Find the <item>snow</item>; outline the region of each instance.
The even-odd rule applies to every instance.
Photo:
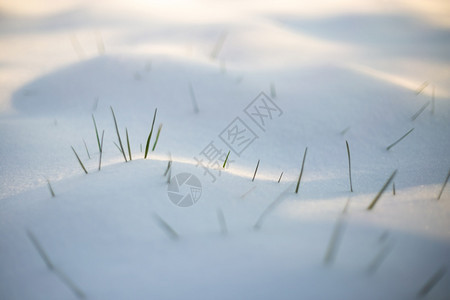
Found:
[[[0,299],[78,299],[70,281],[89,299],[413,299],[435,273],[450,266],[450,193],[448,183],[438,201],[437,197],[450,168],[449,11],[447,1],[398,1],[319,1],[302,5],[290,0],[268,5],[254,1],[134,1],[60,2],[43,1],[0,3],[0,77],[2,84],[0,91]],[[229,148],[219,136],[237,116],[258,136],[239,156],[231,152],[228,167],[213,182],[195,160],[211,141],[226,155]],[[166,168],[172,157],[171,177],[184,172],[197,176],[203,186],[200,200],[190,207],[177,207],[168,198]],[[243,111],[263,91],[281,109],[260,129]],[[113,106],[124,144],[126,127],[129,133],[133,160],[126,163],[113,143],[118,141],[109,106]],[[145,161],[140,147],[144,148],[156,107],[158,111],[151,146],[159,124],[163,124],[157,147]],[[447,299],[450,294],[450,275],[445,271],[424,298]],[[94,114],[99,131],[106,130],[101,172],[97,170],[99,154],[92,117]],[[371,211],[367,207],[395,169],[395,196],[391,183]],[[49,270],[30,236],[35,237],[56,269]],[[340,232],[333,251],[334,259],[326,263],[325,257],[335,231]],[[350,193],[346,139],[350,147],[354,193]],[[298,195],[294,192],[306,146],[308,150]],[[85,175],[69,146],[74,147],[90,174]],[[387,152],[386,148],[413,127],[412,133]],[[210,56],[220,37],[225,37],[216,59]],[[410,118],[431,99],[435,100],[414,121]],[[188,85],[192,86],[200,112],[195,113]],[[429,84],[418,95],[415,90],[426,80]],[[47,185],[47,178],[57,196],[52,198]],[[161,220],[178,233],[175,239]],[[220,212],[225,218],[226,234],[219,218]],[[254,182],[252,178],[258,159],[260,163]],[[83,140],[91,153],[88,159]]]

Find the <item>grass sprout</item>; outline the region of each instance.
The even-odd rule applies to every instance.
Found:
[[[118,127],[117,122],[114,111],[111,105],[110,107],[113,117],[115,125],[115,127],[118,139],[121,152],[124,158],[125,162],[127,162],[126,154],[125,153],[121,139]]]
[[[98,169],[100,172],[101,168],[101,163],[102,159],[103,147],[104,131],[103,129],[102,133],[100,147],[99,161],[99,165]]]
[[[411,118],[412,121],[416,120],[419,115],[426,109],[431,102],[432,101],[429,101],[423,105]]]
[[[279,175],[278,183],[280,183],[282,177],[284,172],[281,172],[280,177]]]
[[[148,136],[145,149],[144,158],[145,159],[147,158],[149,147],[150,142],[153,131],[155,121],[157,112],[157,108],[155,108],[154,116],[153,119],[150,132]]]
[[[152,153],[155,150],[157,143],[159,139],[160,133],[163,125],[161,123],[158,128],[158,129],[155,140],[154,144],[152,148]]]
[[[55,194],[50,182],[48,179],[46,179],[48,187],[52,197],[55,197]]]
[[[222,167],[225,168],[227,162],[229,157],[230,151],[230,149],[227,154],[224,162]]]
[[[92,117],[95,129],[96,137],[98,145],[99,151],[101,151],[101,148],[99,135],[95,119],[94,115],[92,113]]]
[[[87,155],[88,155],[88,159],[92,159],[91,158],[88,148],[84,139],[83,140],[83,141]]]
[[[132,157],[129,138],[127,127],[126,129],[126,135],[127,145],[129,157],[130,162],[132,159]]]
[[[73,147],[72,145],[71,147],[80,165],[85,173],[88,174],[88,172],[82,162],[77,153]]]

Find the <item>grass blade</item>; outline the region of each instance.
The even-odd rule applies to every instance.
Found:
[[[449,179],[450,175],[450,169],[445,180],[438,196],[437,200],[440,200],[442,194]]]
[[[166,176],[168,173],[170,169],[172,164],[172,159],[170,151],[169,154],[169,159],[167,167],[163,175],[164,176]]]
[[[84,139],[83,140],[83,141],[85,148],[86,151],[88,156],[88,159],[92,159],[91,158],[88,148]]]
[[[99,151],[101,151],[100,139],[99,136],[97,127],[94,115],[92,113],[92,117],[95,129],[96,137],[98,145]]]
[[[298,193],[299,188],[303,172],[304,168],[305,161],[307,153],[308,147],[306,147],[304,153],[301,169],[297,183],[295,191],[295,193]]]
[[[386,150],[388,150],[388,151],[402,140],[414,130],[414,128],[411,129],[405,134],[396,141],[387,147]]]
[[[430,103],[430,101],[429,101],[423,105],[411,118],[412,121],[416,120],[419,115],[427,108]]]
[[[419,291],[417,295],[419,296],[417,297],[423,297],[427,295],[431,290],[442,278],[445,274],[446,272],[446,268],[447,267],[443,266],[438,271],[433,274],[430,278]]]
[[[348,157],[349,173],[350,189],[351,192],[353,192],[352,184],[351,169],[351,158],[350,154],[349,145],[346,139],[346,145]]]
[[[155,140],[154,144],[152,148],[152,153],[155,149],[160,135],[161,130],[163,125],[161,123],[158,128],[157,134]]]
[[[51,185],[50,181],[47,179],[46,178],[48,186],[48,187],[52,197],[55,197],[55,194]]]
[[[116,146],[119,151],[119,152],[123,154],[123,152],[119,145],[115,142],[113,140],[114,145]]]
[[[227,162],[229,157],[230,151],[229,149],[229,152],[228,152],[224,162],[223,164],[223,168],[225,168]]]
[[[158,224],[169,237],[174,240],[177,240],[179,237],[178,233],[164,220],[157,214],[155,212],[154,216]]]
[[[381,196],[382,194],[386,189],[392,181],[397,172],[397,170],[395,170],[391,175],[389,178],[383,186],[376,196],[372,201],[371,203],[367,208],[367,210],[372,210],[375,205]]]
[[[147,140],[145,149],[144,158],[145,159],[147,158],[149,147],[150,142],[153,130],[156,117],[157,112],[157,108],[155,108],[154,116],[153,119],[150,132]]]
[[[85,173],[88,174],[88,173],[81,160],[73,147],[71,146],[72,149],[80,165]]]
[[[278,180],[278,183],[280,183],[282,177],[284,172],[281,172],[280,176]]]
[[[99,161],[99,165],[98,169],[100,172],[101,168],[102,155],[103,151],[103,143],[104,133],[104,129],[102,132],[100,147]]]
[[[129,157],[130,162],[132,159],[131,150],[130,145],[128,132],[126,127],[126,135],[127,145]]]
[[[393,195],[395,196],[396,195],[396,191],[395,182],[393,182]]]
[[[254,180],[259,166],[260,160],[258,160],[254,173],[252,180],[253,183]]]
[[[110,106],[110,107],[113,117],[115,125],[116,131],[118,138],[119,143],[121,151],[121,152],[123,155],[125,162],[127,162],[127,160],[123,146],[120,135],[118,127],[117,122],[112,106]]]
[[[199,111],[198,105],[197,102],[195,95],[194,90],[191,83],[189,81],[189,90],[191,99],[193,104],[195,114],[196,113],[200,112]]]

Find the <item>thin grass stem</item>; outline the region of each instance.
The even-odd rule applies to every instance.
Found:
[[[307,153],[308,147],[306,147],[304,153],[301,169],[298,179],[295,191],[295,193],[298,193],[299,188],[303,172],[304,168],[305,161]]]
[[[372,210],[375,205],[381,196],[382,194],[386,189],[392,181],[395,176],[397,172],[397,170],[395,170],[388,179],[385,183],[381,189],[372,201],[370,205],[367,208],[367,210]]]
[[[148,154],[149,146],[153,131],[155,121],[157,112],[157,108],[155,108],[154,116],[153,119],[150,132],[148,136],[145,149],[144,158],[145,159],[146,159]]]
[[[72,145],[71,147],[80,165],[85,173],[88,174],[88,172],[82,162],[77,153],[73,147]]]

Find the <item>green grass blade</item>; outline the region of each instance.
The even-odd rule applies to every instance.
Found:
[[[121,139],[118,127],[117,122],[114,111],[111,105],[110,107],[113,117],[115,125],[116,131],[118,138],[119,143],[121,151],[121,152],[123,155],[125,162],[127,162],[126,154],[125,153]]]
[[[155,149],[160,135],[161,130],[163,125],[161,123],[158,128],[157,134],[156,137],[154,144],[152,148],[152,153]]]
[[[88,172],[82,162],[74,148],[71,146],[72,149],[80,165],[85,173],[88,174]]]
[[[100,146],[99,164],[98,170],[100,171],[101,169],[102,154],[103,150],[103,141],[104,135],[104,131],[103,129],[102,134]]]
[[[382,194],[386,189],[392,181],[395,176],[397,172],[397,170],[395,170],[391,175],[384,185],[383,186],[376,196],[372,201],[371,203],[367,208],[367,210],[372,210],[375,205],[381,196]]]
[[[148,136],[148,138],[146,144],[145,150],[144,159],[146,159],[148,154],[149,146],[152,135],[153,130],[156,117],[157,112],[157,108],[155,108],[154,116],[153,119],[150,132]]]
[[[278,180],[278,182],[279,184],[283,175],[284,171],[283,172],[282,171]]]
[[[92,117],[95,129],[96,137],[98,145],[99,151],[101,151],[101,149],[99,148],[101,148],[99,136],[97,127],[94,115],[92,113]]]
[[[86,151],[88,156],[88,159],[91,159],[91,157],[86,143],[84,139],[83,140],[83,141],[85,148]]]
[[[223,164],[223,168],[225,168],[227,162],[229,157],[230,151],[231,150],[229,150],[225,159],[224,163]]]
[[[130,162],[132,159],[131,150],[130,145],[128,132],[126,127],[126,135],[127,145],[129,157]]]

